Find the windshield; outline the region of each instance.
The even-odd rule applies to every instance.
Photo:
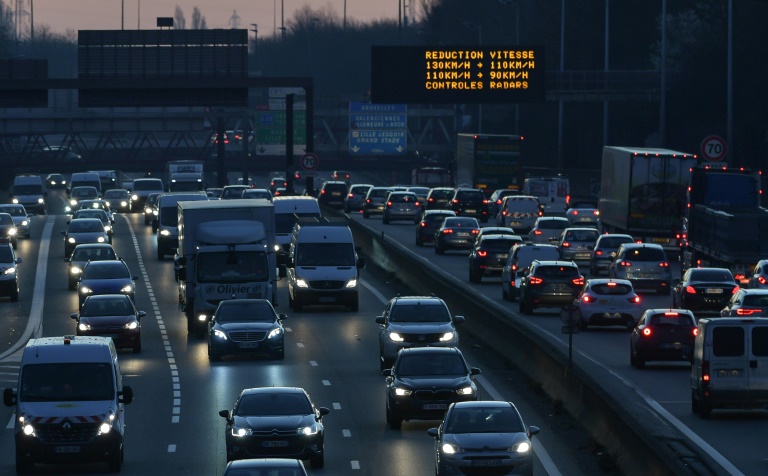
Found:
[[[136,180],[133,184],[133,190],[136,191],[159,190],[163,190],[162,182],[158,180]]]
[[[632,239],[625,237],[603,237],[600,241],[600,246],[604,248],[613,248],[618,249],[621,244],[632,243]]]
[[[113,298],[103,298],[100,296],[93,296],[85,300],[80,313],[81,317],[106,316],[118,316],[135,315],[134,310],[129,298],[126,296],[121,296]]]
[[[468,374],[468,370],[462,357],[455,353],[432,353],[412,354],[405,356],[401,355],[398,361],[397,374],[400,376],[427,376],[450,375],[464,375]]]
[[[171,192],[196,191],[202,191],[204,188],[202,182],[194,180],[196,181],[179,181],[171,182],[169,186]]]
[[[76,187],[81,186],[86,186],[93,187],[97,190],[99,189],[101,185],[101,181],[91,180],[77,180],[73,182],[72,181],[73,190],[75,186]]]
[[[105,223],[109,221],[109,219],[104,211],[100,209],[88,209],[86,210],[78,210],[75,214],[73,218],[93,218],[98,219]]]
[[[451,414],[450,419],[445,426],[448,433],[517,433],[525,431],[523,424],[518,414],[511,407],[505,408],[476,408],[456,408]]]
[[[73,253],[72,258],[73,261],[86,261],[90,260],[94,261],[116,259],[116,256],[113,249],[109,247],[87,248],[79,247],[78,245]]]
[[[216,312],[216,320],[220,322],[239,322],[262,321],[272,322],[277,318],[274,309],[267,300],[248,301],[236,300],[231,301],[223,301],[218,308]]]
[[[20,206],[0,206],[0,212],[3,213],[7,213],[11,215],[12,216],[26,216],[26,214],[24,208]]]
[[[336,266],[340,267],[345,266],[352,267],[356,265],[354,249],[352,243],[301,243],[297,245],[295,262],[297,266]]]
[[[13,186],[13,191],[14,195],[43,195],[42,185],[17,185]]]
[[[71,221],[69,228],[68,233],[100,232],[104,232],[104,226],[102,222],[98,220],[94,219],[79,219]]]
[[[89,197],[94,198],[98,196],[98,192],[96,188],[92,187],[74,187],[71,192],[71,198],[82,198]]]
[[[83,272],[82,279],[86,280],[95,279],[126,279],[131,277],[128,268],[121,262],[117,262],[96,266],[92,265],[86,266]]]
[[[235,252],[222,251],[200,253],[197,258],[197,282],[202,283],[238,283],[260,281],[269,281],[267,257],[266,253],[257,251]]]
[[[130,197],[130,193],[128,191],[124,190],[109,190],[104,193],[104,198],[107,199],[115,199],[126,198],[126,199]]]
[[[308,415],[314,412],[306,396],[300,393],[277,393],[269,393],[245,395],[240,399],[237,408],[236,415],[241,416],[271,416],[294,415]]]
[[[0,225],[13,225],[14,223],[12,218],[9,214],[5,213],[0,213]]]
[[[419,305],[421,304],[408,305],[398,304],[392,308],[389,318],[390,322],[450,322],[451,318],[447,309],[442,305]]]
[[[178,206],[171,206],[169,207],[161,207],[159,214],[159,222],[163,224],[161,225],[174,227],[178,226]]]
[[[275,226],[277,234],[290,234],[297,219],[296,217],[319,217],[320,216],[318,212],[311,212],[307,213],[275,213]]]
[[[23,366],[19,388],[19,400],[25,402],[68,401],[95,401],[112,400],[114,396],[114,376],[110,363],[53,363],[49,364],[30,364]]]
[[[690,275],[690,279],[697,281],[724,282],[735,283],[734,277],[729,270],[725,269],[718,270],[712,269],[692,269]]]

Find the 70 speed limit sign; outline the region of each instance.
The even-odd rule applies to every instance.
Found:
[[[303,170],[310,171],[314,170],[318,167],[319,163],[319,158],[315,154],[311,153],[305,153],[300,160],[300,164]]]
[[[724,159],[726,155],[727,149],[725,140],[721,137],[717,135],[712,135],[705,137],[701,144],[701,153],[703,158],[708,161],[714,162],[718,162]]]

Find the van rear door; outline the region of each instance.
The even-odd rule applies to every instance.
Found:
[[[710,377],[709,388],[711,401],[715,404],[727,404],[731,403],[740,404],[749,400],[749,359],[747,335],[750,327],[736,323],[732,325],[718,325],[712,326],[712,334],[710,354]]]
[[[757,322],[751,326],[749,334],[751,353],[748,372],[749,384],[750,400],[756,402],[768,402],[768,323]]]

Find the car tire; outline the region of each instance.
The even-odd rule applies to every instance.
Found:
[[[671,294],[671,290],[669,286],[665,286],[659,289],[659,293],[665,296],[669,296]]]
[[[142,344],[140,339],[138,342],[138,343],[135,344],[132,349],[134,354],[138,354],[141,353],[142,349]]]
[[[392,414],[390,411],[389,406],[387,406],[386,413],[386,419],[387,423],[391,429],[396,430],[401,429],[402,425],[402,418]]]
[[[532,314],[533,310],[531,306],[527,303],[525,299],[521,298],[519,308],[521,313],[525,315],[528,315]]]
[[[421,218],[419,217],[418,217],[414,219],[414,224],[418,224],[417,225],[421,222]]]
[[[301,311],[303,307],[299,300],[294,298],[290,303],[290,307],[296,312],[301,312]]]
[[[637,369],[644,369],[646,364],[646,360],[642,358],[638,355],[637,351],[635,351],[634,358],[634,364]]]
[[[17,248],[17,240],[14,238],[12,242],[12,247],[15,251]]]
[[[321,452],[320,454],[310,458],[310,465],[312,469],[320,469],[324,467],[324,452]]]
[[[382,355],[380,355],[379,360],[380,366],[380,370],[384,370],[388,368],[386,358]]]
[[[591,274],[596,277],[600,276],[599,275],[599,270],[592,266],[590,266],[590,274]]]
[[[221,355],[214,353],[211,348],[209,343],[208,348],[208,353],[207,351],[209,361],[213,362],[217,362],[221,360]]]
[[[75,291],[77,286],[76,282],[69,281],[68,284],[68,290],[73,291],[74,289]]]
[[[121,445],[120,450],[109,456],[107,463],[108,467],[108,471],[112,473],[117,473],[121,471],[121,467],[123,458],[123,449]]]
[[[390,223],[390,219],[385,215],[384,216],[383,214],[382,219],[383,224],[388,224]]]
[[[444,249],[436,244],[435,247],[435,253],[439,255],[443,255],[444,253]]]
[[[32,469],[32,465],[28,458],[20,451],[17,449],[15,457],[15,464],[16,474],[21,475],[30,474]]]

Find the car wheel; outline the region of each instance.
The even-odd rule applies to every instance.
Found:
[[[659,289],[659,293],[665,296],[669,296],[671,294],[671,290],[669,286],[664,286]]]
[[[16,473],[20,475],[31,474],[32,465],[27,457],[21,452],[17,450],[15,457],[15,461]]]
[[[165,254],[164,249],[163,249],[160,247],[158,247],[157,252],[157,259],[160,261],[164,260]]]
[[[120,450],[109,456],[107,463],[109,472],[116,473],[121,471],[122,457],[122,453],[123,451],[121,446]]]
[[[68,290],[70,290],[71,291],[76,289],[76,282],[70,281],[68,283]]]
[[[635,363],[635,367],[639,369],[643,369],[645,368],[646,360],[641,357],[635,349],[634,361]]]
[[[698,407],[698,413],[700,417],[704,419],[708,419],[711,415],[712,409],[712,405],[706,402],[701,399],[696,400]]]
[[[519,305],[519,312],[522,314],[528,314],[526,305],[524,299],[521,298]]]
[[[386,358],[382,355],[381,354],[379,360],[380,366],[380,370],[384,370],[388,368]]]
[[[141,353],[142,347],[141,340],[140,340],[134,345],[133,349],[133,353],[135,354],[137,354]]]
[[[221,360],[221,356],[220,355],[213,352],[209,343],[208,348],[208,355],[209,361],[213,362],[217,362]]]
[[[324,467],[324,452],[322,452],[318,455],[310,458],[310,465],[312,469],[320,469]]]
[[[421,220],[420,217],[418,217],[414,219],[414,224],[419,224]]]
[[[635,327],[635,323],[634,318],[630,317],[629,317],[626,324],[627,330],[631,332]]]
[[[591,274],[596,277],[599,276],[599,272],[594,266],[590,266],[590,274]]]
[[[387,406],[386,413],[386,419],[387,423],[391,429],[397,430],[401,429],[402,423],[402,418],[398,417],[390,412],[389,406]]]
[[[296,312],[301,312],[301,311],[303,307],[299,300],[295,298],[292,301],[291,308]]]

